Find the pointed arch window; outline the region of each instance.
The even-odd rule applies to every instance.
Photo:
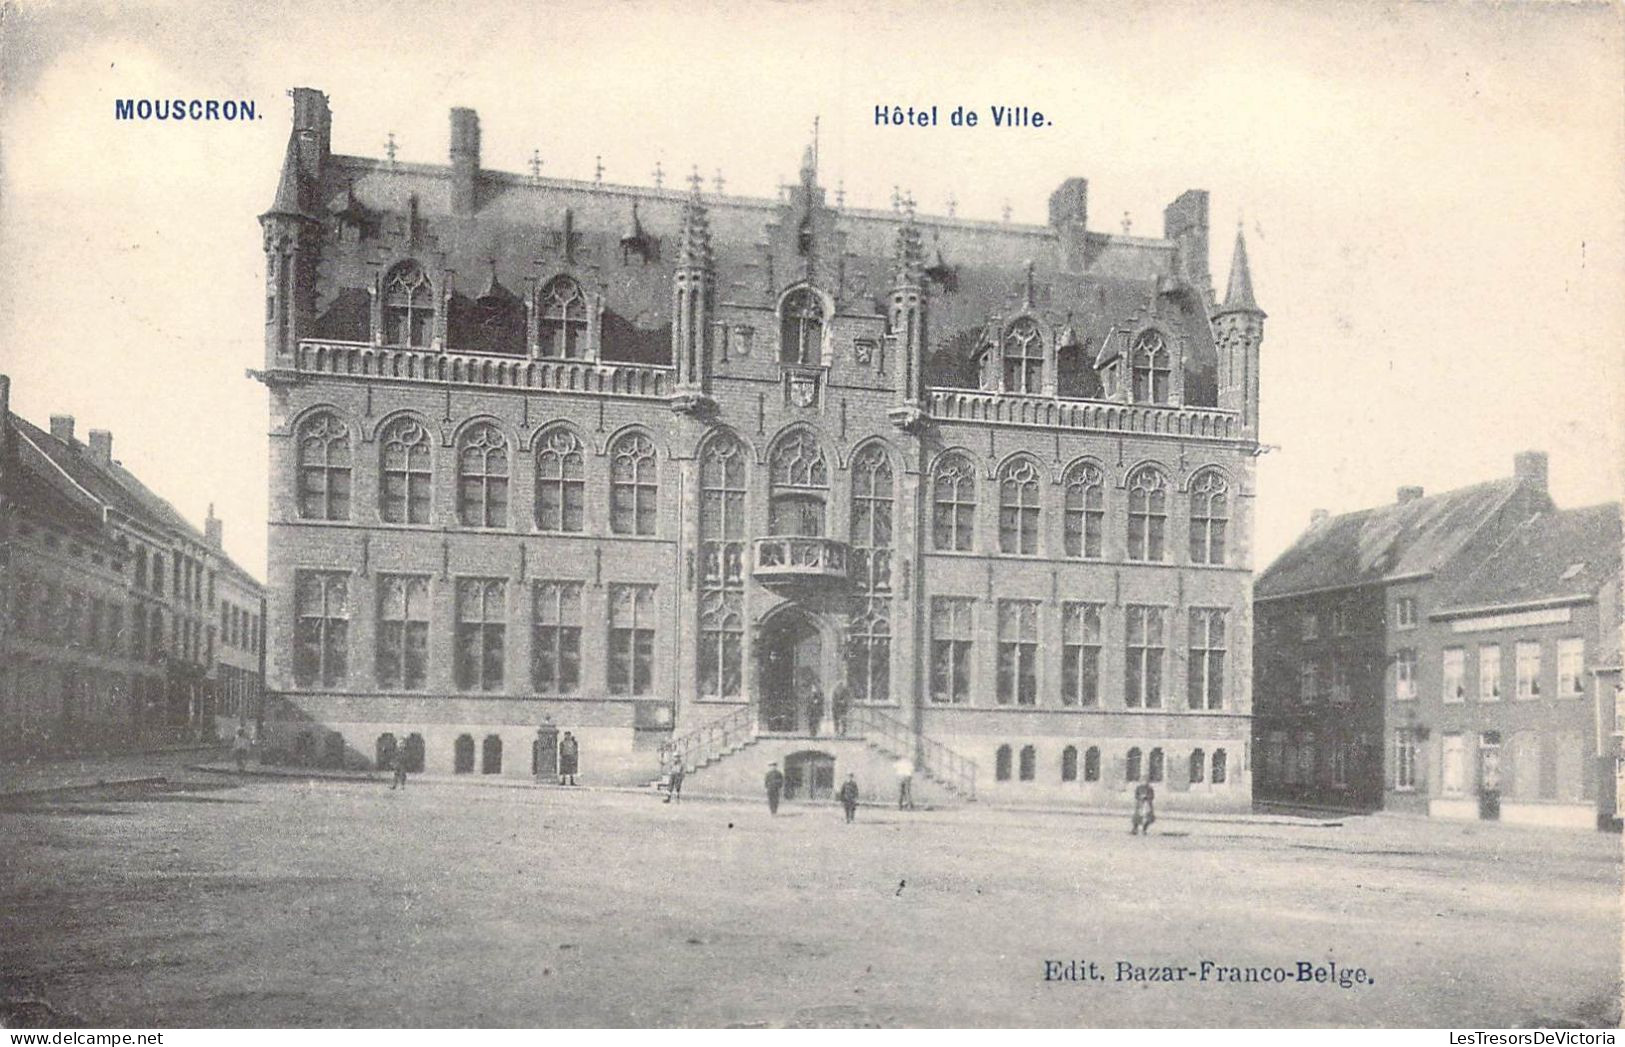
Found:
[[[1133,747],[1128,751],[1125,766],[1125,780],[1133,782],[1140,781],[1141,773],[1142,751],[1137,747]]]
[[[542,288],[538,301],[539,350],[541,356],[559,359],[583,359],[587,354],[588,316],[587,299],[579,284],[569,277],[559,275]]]
[[[1069,745],[1064,748],[1062,753],[1060,778],[1063,783],[1076,781],[1078,773],[1078,751],[1076,746]]]
[[[1012,763],[1012,751],[1010,745],[1001,745],[996,749],[995,760],[995,777],[997,781],[1007,781],[1011,779]]]
[[[1038,469],[1030,459],[1021,458],[1006,464],[1000,473],[1000,515],[999,542],[1001,554],[1036,555],[1038,551],[1038,535],[1040,523],[1040,475]]]
[[[1205,752],[1198,747],[1191,752],[1188,761],[1188,781],[1193,784],[1198,784],[1204,781],[1206,768],[1205,763]]]
[[[742,444],[734,437],[725,434],[718,436],[707,443],[701,462],[701,532],[704,585],[709,588],[742,589],[743,542],[745,535],[746,453]]]
[[[822,451],[814,435],[809,430],[798,430],[780,441],[775,447],[770,459],[772,490],[770,509],[770,533],[776,535],[821,536],[825,534],[825,511],[828,489],[827,469]]]
[[[933,480],[933,544],[937,551],[969,551],[973,548],[976,505],[976,479],[973,464],[963,455],[952,454],[945,457],[938,463]]]
[[[1164,560],[1165,535],[1167,518],[1167,479],[1161,471],[1151,466],[1144,466],[1134,472],[1128,481],[1128,558],[1133,561],[1160,562]]]
[[[801,288],[786,296],[781,307],[781,328],[780,359],[784,364],[817,365],[823,362],[823,332],[825,324],[825,311],[822,299],[810,288]]]
[[[1064,480],[1064,535],[1066,556],[1096,559],[1102,555],[1104,523],[1104,478],[1101,469],[1092,463],[1076,463],[1069,469]]]
[[[390,422],[380,434],[380,446],[382,481],[379,494],[379,513],[386,523],[428,523],[430,516],[432,483],[431,440],[428,428],[412,417],[403,417]]]
[[[538,530],[565,533],[581,533],[584,529],[584,451],[580,439],[570,429],[556,428],[545,433],[538,439],[536,454],[537,485],[536,500],[536,521]]]
[[[610,450],[611,465],[610,518],[611,530],[618,534],[652,535],[656,533],[656,519],[658,490],[656,454],[652,441],[643,433],[634,432],[623,435],[614,442]]]
[[[385,276],[384,339],[386,345],[406,347],[426,347],[431,344],[434,327],[435,307],[433,287],[422,267],[416,261],[407,261],[396,266]]]
[[[863,588],[873,591],[889,591],[891,576],[891,548],[893,544],[893,473],[889,457],[882,447],[871,444],[854,456],[851,468],[852,498],[850,540],[852,550],[850,563],[854,578]]]
[[[1085,751],[1084,764],[1084,782],[1097,782],[1100,778],[1100,751],[1098,747],[1090,747]]]
[[[1004,390],[1008,392],[1037,393],[1042,391],[1044,360],[1042,334],[1036,321],[1024,317],[1011,324],[1004,338]]]
[[[1190,484],[1190,555],[1192,563],[1218,565],[1226,564],[1227,550],[1228,498],[1228,484],[1224,476],[1216,470],[1208,469],[1199,474]]]
[[[1136,340],[1131,351],[1132,394],[1135,402],[1144,403],[1167,403],[1169,399],[1171,368],[1171,356],[1164,336],[1159,331],[1149,330],[1142,333]]]
[[[889,683],[890,669],[890,599],[880,596],[866,599],[851,619],[848,634],[847,661],[847,682],[853,701],[885,704],[890,701]]]
[[[717,698],[736,698],[741,694],[743,620],[741,593],[714,589],[704,594],[700,607],[699,691],[702,696]]]
[[[298,509],[300,518],[320,520],[347,520],[350,514],[351,470],[351,446],[348,428],[332,412],[322,412],[308,417],[300,424],[297,437]],[[154,556],[154,578],[161,576],[160,559]]]
[[[509,475],[508,442],[499,429],[491,423],[478,423],[465,429],[459,440],[459,519],[464,527],[502,528],[508,525],[508,491]]]

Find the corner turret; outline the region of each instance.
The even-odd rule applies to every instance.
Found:
[[[1254,295],[1244,236],[1239,222],[1225,300],[1211,315],[1218,358],[1218,404],[1221,409],[1236,411],[1243,415],[1245,431],[1257,438],[1259,384],[1258,380],[1259,354],[1266,315],[1258,306]]]

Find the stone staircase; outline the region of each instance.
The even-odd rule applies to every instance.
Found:
[[[680,759],[687,775],[693,776],[736,754],[766,742],[794,743],[803,747],[842,748],[857,743],[892,762],[907,756],[914,764],[917,785],[921,778],[939,787],[952,798],[962,801],[975,801],[977,764],[927,736],[917,736],[908,725],[876,709],[856,706],[850,711],[845,734],[820,736],[786,735],[759,732],[752,707],[744,706],[662,745],[660,753],[661,777],[649,783],[651,787],[665,787],[670,768]]]

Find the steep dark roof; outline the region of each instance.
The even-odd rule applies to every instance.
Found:
[[[1445,600],[1441,610],[1477,608],[1591,596],[1620,569],[1622,532],[1619,502],[1539,514],[1517,527],[1493,554],[1466,576]]]
[[[11,417],[17,432],[23,436],[19,456],[25,463],[34,462],[32,470],[50,478],[60,490],[86,505],[106,505],[160,532],[177,533],[198,544],[207,545],[206,537],[171,504],[154,492],[121,464],[103,465],[93,459],[87,447],[76,440],[65,443],[14,413]],[[217,549],[215,553],[222,565],[258,585],[251,574]]]
[[[1257,597],[1270,597],[1380,581],[1384,579],[1430,572],[1439,568],[1467,542],[1479,526],[1518,490],[1518,480],[1506,478],[1400,503],[1339,515],[1310,528],[1259,577],[1254,590]]]

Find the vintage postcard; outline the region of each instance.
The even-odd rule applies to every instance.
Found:
[[[626,3],[39,3],[0,7],[0,1024],[8,1029],[885,1028],[1612,1029],[1621,1017],[1621,450],[1625,412],[1625,22],[1607,3]]]

